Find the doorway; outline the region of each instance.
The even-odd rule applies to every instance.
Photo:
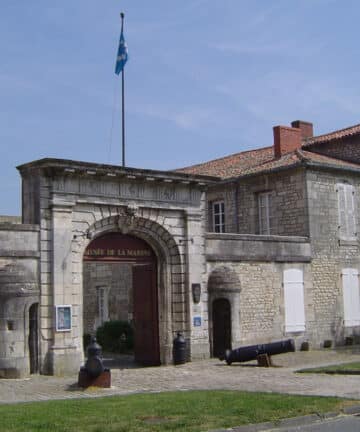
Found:
[[[224,356],[226,350],[231,348],[231,307],[230,302],[224,298],[220,298],[213,301],[212,310],[213,332],[213,357],[220,357]]]
[[[29,312],[29,336],[28,340],[29,350],[30,374],[34,374],[39,371],[38,352],[38,302],[31,305]]]
[[[147,366],[160,365],[158,296],[157,277],[157,258],[152,248],[143,240],[136,237],[119,233],[108,233],[93,240],[86,249],[84,254],[83,321],[85,333],[95,334],[97,329],[103,322],[105,316],[107,321],[120,321],[132,327],[134,344],[134,362]]]

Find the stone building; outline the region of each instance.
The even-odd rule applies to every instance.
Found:
[[[360,305],[358,273],[360,266],[359,243],[357,237],[359,221],[360,125],[314,138],[312,123],[296,121],[289,127],[275,126],[273,145],[173,171],[155,171],[54,159],[42,159],[18,167],[22,180],[22,220],[0,217],[0,376],[16,377],[36,373],[60,375],[77,372],[84,359],[82,340],[84,333],[92,333],[105,321],[117,319],[131,322],[135,329],[135,360],[145,365],[165,364],[172,362],[172,343],[176,332],[181,331],[186,337],[189,360],[221,355],[225,349],[251,343],[266,342],[287,337],[294,337],[298,347],[305,339],[314,347],[321,347],[326,339],[342,345],[347,336],[358,336],[360,329]]]

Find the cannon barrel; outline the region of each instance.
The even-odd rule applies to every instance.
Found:
[[[266,354],[270,356],[295,351],[295,344],[293,339],[289,339],[287,340],[274,342],[266,344],[262,344],[249,346],[241,347],[234,350],[227,350],[225,353],[225,362],[229,365],[234,362],[244,362],[256,359],[259,355]]]

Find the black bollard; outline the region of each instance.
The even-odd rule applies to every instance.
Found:
[[[178,332],[176,338],[174,338],[173,343],[173,360],[175,365],[182,364],[186,363],[186,342],[184,338],[180,332]]]

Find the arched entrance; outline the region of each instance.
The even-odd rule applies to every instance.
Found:
[[[209,333],[212,355],[218,357],[223,355],[225,350],[237,345],[241,343],[240,322],[240,297],[241,287],[239,277],[232,267],[222,265],[214,268],[209,277],[208,282],[209,304],[210,331]]]
[[[213,301],[212,309],[213,329],[213,357],[222,357],[227,349],[231,349],[231,309],[230,302],[224,298],[220,298]]]
[[[134,328],[134,357],[135,361],[144,365],[160,365],[157,273],[157,259],[155,253],[148,243],[136,237],[115,232],[111,232],[102,235],[93,240],[87,247],[84,254],[83,321],[85,333],[95,334],[97,328],[105,322],[117,320],[126,321]]]

